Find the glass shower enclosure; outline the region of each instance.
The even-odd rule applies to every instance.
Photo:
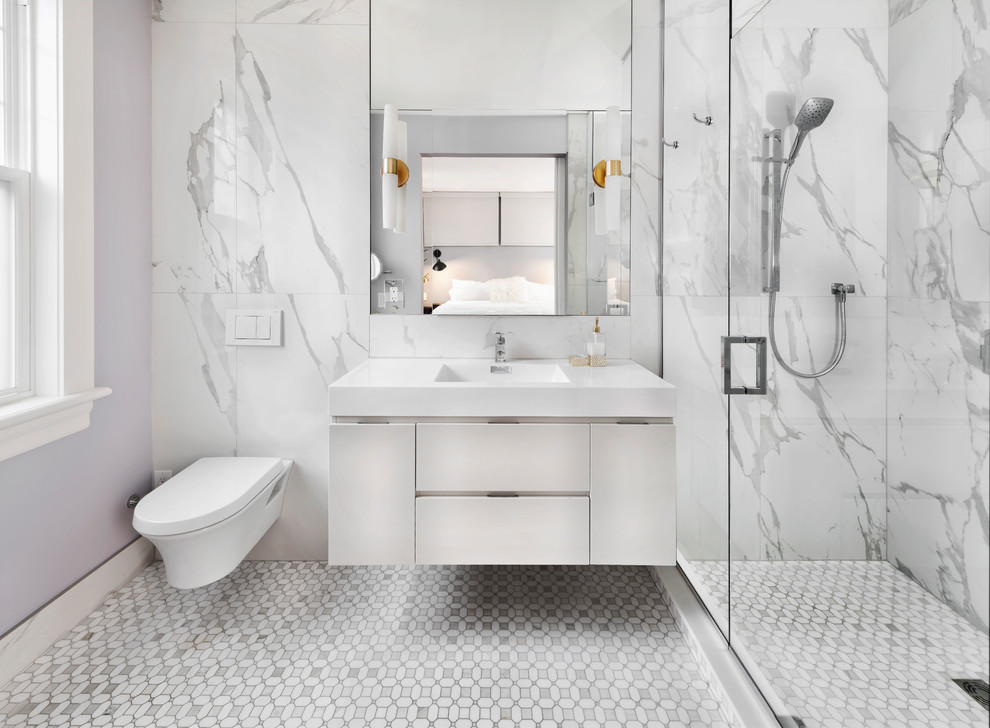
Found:
[[[678,387],[678,564],[784,725],[936,724],[986,725],[987,713],[954,680],[987,679],[990,465],[990,106],[986,52],[990,45],[986,0],[666,0],[664,14],[664,377]]]

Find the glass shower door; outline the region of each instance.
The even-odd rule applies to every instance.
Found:
[[[970,4],[933,0],[923,4],[821,3],[770,0],[731,33],[728,62],[731,105],[729,126],[728,321],[733,387],[727,397],[729,515],[728,615],[730,643],[785,725],[923,724],[986,725],[986,716],[952,681],[987,674],[989,379],[983,371],[978,347],[990,316],[990,130],[986,100],[966,84],[980,74],[970,51],[988,38],[987,24],[969,13]],[[755,342],[767,340],[766,389],[761,394]],[[779,257],[771,255],[779,229]]]
[[[728,477],[729,451],[726,424],[728,396],[723,394],[719,339],[727,334],[728,278],[727,218],[728,198],[728,69],[729,0],[701,3],[694,0],[664,0],[663,127],[663,285],[664,377],[677,386],[678,563],[725,635],[729,634],[728,581],[729,506]]]

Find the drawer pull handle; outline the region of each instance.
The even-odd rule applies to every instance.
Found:
[[[516,493],[488,493],[486,497],[493,498],[517,498],[520,496]]]

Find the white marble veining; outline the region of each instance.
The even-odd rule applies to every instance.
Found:
[[[236,350],[224,346],[225,334],[224,320],[226,310],[235,307],[235,296],[228,294],[204,294],[190,293],[174,294],[154,293],[152,304],[153,348],[153,453],[156,468],[178,471],[201,457],[234,455],[236,448]]]
[[[233,22],[236,16],[235,5],[238,0],[152,0],[152,21],[157,22]]]
[[[235,291],[236,193],[234,25],[230,23],[155,23],[152,29],[152,111],[153,219],[152,234],[153,290],[157,292],[231,293]]]
[[[990,33],[985,7],[981,22],[979,0],[964,0],[958,3],[936,0],[917,7],[891,28],[891,109],[889,130],[890,186],[890,294],[898,297],[955,298],[973,301],[990,301],[990,131],[990,60],[985,49],[990,45]]]
[[[369,207],[368,116],[360,117],[354,111],[368,104],[368,80],[364,75],[340,72],[364,63],[369,51],[366,27],[349,26],[240,25],[234,40],[237,89],[237,291],[262,294],[271,292],[361,294],[369,291],[367,249],[354,242],[367,238]]]
[[[368,25],[369,20],[369,0],[236,0],[236,20],[241,23],[340,24]]]
[[[665,376],[677,385],[691,411],[679,412],[679,470],[682,483],[682,553],[688,558],[724,558],[727,534],[734,558],[761,559],[881,558],[885,555],[885,228],[886,31],[855,24],[877,24],[878,3],[830,4],[815,11],[824,28],[795,24],[804,4],[773,1],[732,40],[733,126],[728,129],[728,50],[724,40],[729,8],[719,14],[713,4],[668,3],[665,137],[679,142],[678,150],[666,149],[664,171]],[[848,307],[849,343],[843,364],[825,380],[797,380],[771,363],[767,397],[733,397],[730,414],[722,388],[719,337],[728,333],[767,336],[767,298],[762,294],[760,239],[762,209],[761,150],[763,129],[788,126],[798,105],[811,95],[835,96],[836,110],[805,144],[789,185],[782,244],[782,293],[777,304],[777,332],[782,352],[792,366],[806,370],[828,358],[834,342],[835,314],[829,283],[846,280],[859,286]],[[730,141],[733,147],[731,237],[728,231]],[[714,117],[712,126],[699,125],[691,115]],[[731,479],[732,529],[728,534],[729,483]],[[727,415],[731,440],[724,440]],[[731,274],[732,302],[726,300]]]
[[[663,231],[663,290],[666,296],[723,296],[727,291],[728,134],[728,47],[726,43],[727,3],[721,2],[722,14],[705,15],[707,24],[685,12],[686,3],[680,0],[667,5],[667,14],[681,12],[667,27],[665,35],[665,73],[664,138],[679,145],[677,149],[664,148]],[[713,117],[709,127],[694,119]]]
[[[281,518],[251,553],[252,558],[322,559],[326,557],[327,385],[369,356],[367,242],[368,212],[368,76],[353,70],[368,65],[368,26],[352,25],[367,2],[236,2],[237,19],[250,21],[233,23],[235,4],[220,0],[192,3],[162,1],[153,30],[154,166],[154,462],[157,469],[178,471],[200,457],[211,455],[267,455],[296,461]],[[283,346],[230,348],[224,344],[224,314],[227,309],[262,307],[283,310]]]
[[[294,460],[293,471],[279,520],[247,557],[258,559],[324,559],[326,552],[327,491],[329,454],[328,450],[326,397],[327,385],[365,360],[368,351],[367,300],[364,295],[342,296],[288,294],[238,296],[238,306],[253,308],[281,308],[284,313],[283,348],[245,347],[237,348],[237,455],[273,455]]]
[[[890,14],[889,231],[888,368],[889,560],[982,629],[990,626],[990,518],[990,378],[980,370],[979,346],[990,323],[990,61],[990,31],[985,4],[977,0],[891,0]]]
[[[990,378],[981,371],[977,354],[982,332],[990,327],[990,303],[917,299],[890,299],[888,317],[889,324],[888,437],[890,494],[889,501],[889,559],[984,630],[990,625],[988,578],[990,571],[987,543],[990,489]]]

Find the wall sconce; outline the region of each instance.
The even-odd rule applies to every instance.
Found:
[[[434,248],[433,255],[436,259],[436,261],[432,267],[433,270],[438,272],[442,271],[446,269],[447,265],[441,261],[441,250]]]
[[[595,193],[595,212],[596,234],[620,230],[621,212],[621,120],[618,106],[609,106],[606,111],[605,150],[606,158],[595,165],[593,175],[596,186],[604,190],[604,194]]]
[[[383,160],[381,169],[382,187],[382,212],[383,228],[401,232],[405,232],[406,204],[406,186],[409,176],[409,169],[405,160],[408,152],[406,122],[399,122],[396,106],[387,103],[384,108],[383,141]]]

